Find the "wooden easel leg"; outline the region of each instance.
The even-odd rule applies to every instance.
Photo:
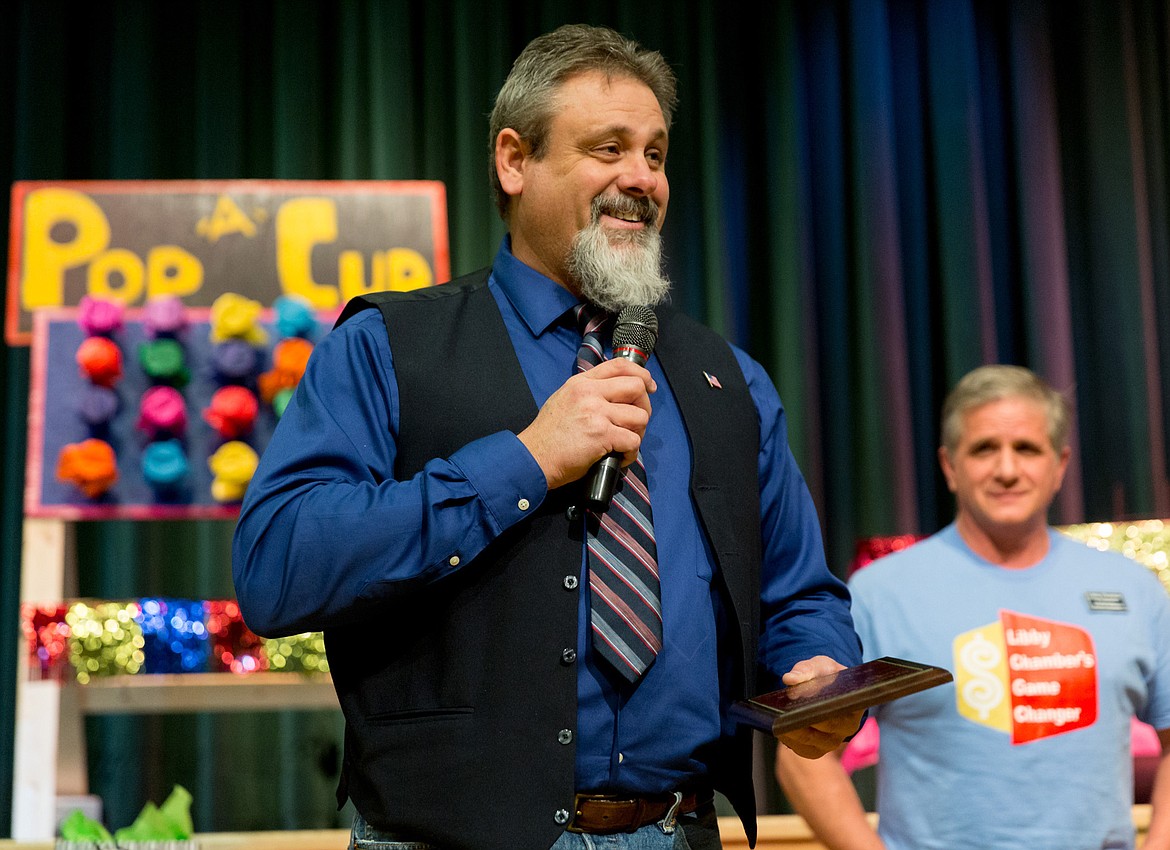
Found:
[[[12,833],[16,840],[45,840],[54,837],[57,793],[85,793],[87,786],[84,728],[76,693],[63,693],[61,682],[53,680],[31,681],[28,655],[22,644],[17,664]],[[62,602],[67,592],[76,593],[76,569],[72,530],[63,519],[25,518],[23,528],[21,602],[46,605]]]

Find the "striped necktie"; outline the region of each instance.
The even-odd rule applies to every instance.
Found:
[[[611,664],[618,673],[630,682],[637,682],[661,649],[662,626],[657,555],[645,468],[640,455],[634,463],[625,468],[623,479],[607,513],[586,512],[586,522],[591,610],[591,627],[594,650]],[[609,317],[592,306],[583,304],[576,308],[577,323],[582,333],[582,342],[577,354],[576,369],[581,373],[605,360],[600,332]]]

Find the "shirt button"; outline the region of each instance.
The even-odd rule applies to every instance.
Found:
[[[574,575],[566,575],[563,581],[564,588],[568,590],[575,590],[578,585],[578,578]]]
[[[518,509],[522,511],[527,511],[530,506],[530,501],[522,497],[517,504]]]
[[[554,821],[559,825],[564,825],[568,823],[570,818],[570,813],[564,809],[558,809],[554,815]]]
[[[454,567],[459,565],[461,558],[457,555],[452,555],[448,562],[450,566]]]
[[[573,734],[571,730],[567,729],[562,729],[558,734],[557,739],[559,743],[566,745],[571,743],[573,738]]]
[[[624,762],[624,754],[620,753],[619,754],[619,764]]]
[[[563,664],[568,665],[575,662],[577,655],[575,649],[567,648],[562,651],[561,659]]]

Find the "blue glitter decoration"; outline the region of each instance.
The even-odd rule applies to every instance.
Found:
[[[209,666],[210,644],[206,621],[206,609],[204,601],[163,598],[144,598],[140,600],[140,612],[137,618],[143,634],[145,661],[142,672],[149,674],[206,672]]]

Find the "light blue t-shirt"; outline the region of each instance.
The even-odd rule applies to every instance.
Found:
[[[1170,597],[1151,571],[1117,553],[1096,551],[1051,529],[1051,550],[1037,566],[1018,570],[995,566],[974,555],[952,524],[935,536],[859,570],[851,580],[854,618],[866,659],[891,655],[951,669],[956,681],[873,709],[881,731],[878,788],[879,831],[889,850],[1080,850],[1133,847],[1131,720],[1135,716],[1159,729],[1170,728]]]

